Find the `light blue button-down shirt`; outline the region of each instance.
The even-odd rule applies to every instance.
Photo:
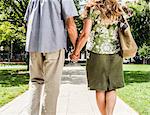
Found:
[[[26,45],[26,51],[31,52],[40,52],[44,53],[56,51],[63,48],[66,48],[67,44],[67,35],[63,19],[65,20],[67,17],[72,16],[78,16],[78,14],[74,3],[73,0],[30,0],[27,9],[25,16],[25,20],[27,21],[27,26]]]

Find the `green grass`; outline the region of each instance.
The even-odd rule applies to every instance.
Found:
[[[16,97],[24,92],[28,89],[28,84],[27,86],[29,78],[28,76],[29,76],[26,72],[25,70],[24,73],[20,74],[18,74],[19,70],[13,69],[10,70],[0,70],[0,106],[2,106],[7,103],[14,99]],[[19,69],[21,69],[20,67]]]
[[[124,65],[124,69],[125,81],[126,86],[125,87],[118,90],[118,96],[122,99],[138,112],[139,112],[140,115],[150,115],[150,65]]]
[[[150,65],[146,65],[136,64],[125,64],[123,65],[124,71],[150,71]]]
[[[27,66],[25,65],[0,65],[0,70],[23,70],[27,69]]]
[[[5,87],[1,87],[0,85],[0,107],[11,101],[16,97],[25,92],[28,88],[28,86],[26,85],[21,85],[19,86]]]

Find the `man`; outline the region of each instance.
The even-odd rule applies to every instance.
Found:
[[[59,94],[60,78],[62,74],[62,71],[64,63],[64,49],[66,49],[66,40],[67,38],[65,28],[65,24],[68,31],[73,46],[75,46],[76,41],[78,34],[77,36],[77,31],[75,23],[73,17],[78,15],[77,11],[74,4],[73,0],[30,0],[29,3],[28,7],[26,12],[25,19],[27,22],[27,31],[26,50],[30,55],[30,62],[29,66],[30,70],[30,81],[29,85],[30,95],[30,106],[29,115],[56,115],[56,109],[58,94]],[[42,105],[42,107],[39,106]]]

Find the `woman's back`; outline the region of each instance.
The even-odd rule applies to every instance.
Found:
[[[92,27],[90,37],[87,43],[87,49],[95,53],[102,54],[111,54],[118,53],[120,51],[120,47],[118,37],[118,32],[117,34],[118,29],[118,25],[121,15],[122,12],[121,11],[117,13],[117,11],[119,8],[119,4],[115,3],[112,6],[108,6],[108,5],[109,3],[104,3],[102,1],[98,1],[93,5],[89,7],[87,7],[87,18],[90,18],[92,21]],[[111,7],[118,7],[116,10]],[[107,9],[105,6],[107,6],[109,7]],[[111,4],[113,4],[114,3],[110,3]],[[110,0],[106,0],[108,1]],[[103,8],[100,8],[101,7]]]

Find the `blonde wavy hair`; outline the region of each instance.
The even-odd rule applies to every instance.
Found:
[[[85,6],[85,10],[83,15],[85,16],[85,14],[86,16],[90,7],[94,7],[94,9],[99,10],[101,13],[101,17],[104,21],[106,19],[111,19],[113,21],[118,19],[118,17],[122,15],[123,11],[120,4],[119,5],[118,0],[90,0],[90,2]]]

